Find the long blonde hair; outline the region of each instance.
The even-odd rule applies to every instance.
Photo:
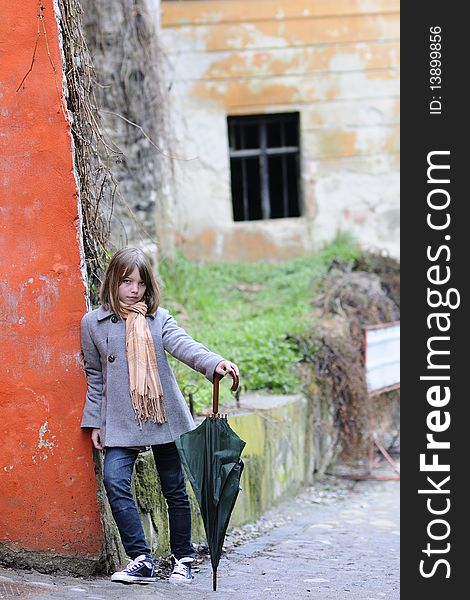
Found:
[[[123,280],[133,272],[137,266],[140,276],[147,287],[143,299],[147,305],[148,309],[148,315],[154,313],[159,306],[160,294],[159,288],[148,257],[139,248],[127,247],[116,252],[111,259],[106,270],[103,283],[100,289],[100,301],[105,309],[110,310],[121,316],[119,297],[118,293],[119,287]]]

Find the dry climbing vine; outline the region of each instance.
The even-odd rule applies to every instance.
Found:
[[[155,224],[158,216],[158,231],[166,239],[166,228],[171,227],[168,203],[162,189],[167,190],[173,176],[173,157],[168,147],[169,136],[158,64],[163,56],[144,0],[117,0],[111,3],[104,0],[57,0],[67,83],[65,94],[74,139],[75,165],[82,209],[84,249],[92,303],[96,302],[104,265],[107,261],[107,252],[130,242],[145,247],[155,248],[159,246]]]
[[[122,151],[122,160],[111,165],[111,169],[120,186],[121,194],[117,198],[113,218],[112,239],[132,242],[144,246],[156,244],[157,230],[156,225],[158,216],[162,227],[165,218],[162,189],[172,176],[172,162],[168,146],[168,130],[165,114],[160,62],[164,55],[159,47],[155,27],[144,0],[81,0],[84,11],[83,25],[85,38],[96,63],[96,94],[101,110],[103,130]]]
[[[82,13],[80,5],[76,0],[57,0],[61,18],[59,22],[65,66],[64,71],[66,82],[65,97],[74,143],[74,164],[79,190],[82,218],[82,229],[84,252],[90,290],[90,297],[93,304],[97,302],[97,295],[106,262],[110,231],[110,224],[117,187],[117,183],[111,172],[110,164],[121,159],[121,153],[104,134],[100,122],[100,117],[94,90],[94,70],[82,28]]]

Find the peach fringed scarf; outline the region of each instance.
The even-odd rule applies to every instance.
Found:
[[[136,418],[140,426],[145,422],[149,420],[160,424],[166,421],[165,407],[163,401],[163,391],[157,367],[154,342],[145,317],[147,313],[147,306],[144,301],[131,305],[121,303],[121,311],[126,322],[126,348],[129,373],[130,393]]]

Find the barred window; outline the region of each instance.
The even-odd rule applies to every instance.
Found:
[[[299,114],[295,113],[228,117],[233,213],[234,221],[241,221],[295,217],[300,217],[299,186]]]

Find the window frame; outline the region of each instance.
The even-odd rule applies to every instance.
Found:
[[[253,115],[229,115],[227,118],[231,180],[232,204],[235,218],[235,210],[233,194],[234,187],[233,182],[232,159],[240,159],[242,175],[242,194],[241,205],[243,218],[235,221],[240,222],[245,222],[253,220],[272,220],[280,218],[297,218],[302,216],[301,189],[300,182],[301,178],[300,159],[301,154],[300,139],[300,112],[289,112],[287,113],[280,113]],[[283,217],[271,217],[271,199],[269,189],[269,169],[268,160],[270,156],[282,155],[282,181],[283,185],[282,196]],[[261,208],[262,219],[249,219],[249,213],[247,176],[246,169],[246,162],[242,159],[259,157],[259,169]],[[236,139],[235,130],[239,126],[242,140],[244,136],[243,126],[256,124],[259,129],[259,142],[257,148],[235,149],[233,145]],[[290,215],[291,207],[289,203],[288,194],[287,164],[285,158],[289,155],[295,155],[295,162],[296,174],[295,183],[297,195],[296,200],[299,215]],[[267,126],[276,122],[281,122],[281,146],[268,146]],[[295,127],[295,134],[298,141],[298,145],[285,145],[286,137],[285,127],[291,122]],[[245,145],[243,140],[241,146]]]

